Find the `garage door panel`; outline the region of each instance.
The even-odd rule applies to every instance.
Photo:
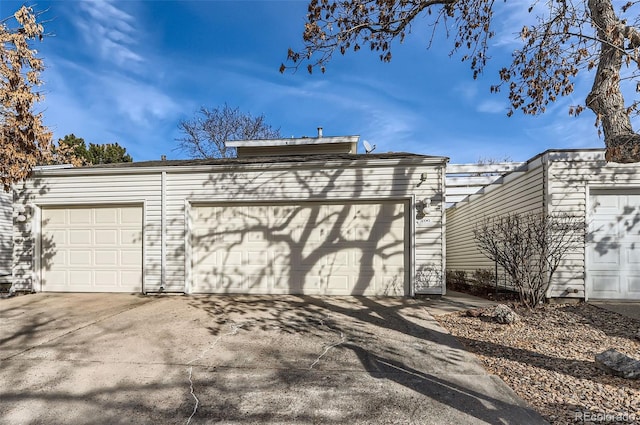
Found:
[[[69,255],[68,261],[64,261],[64,259],[60,259],[60,265],[67,266],[71,266],[90,267],[93,260],[93,256],[91,251],[85,250],[69,250],[66,252],[60,252],[61,256],[66,257],[66,253],[70,254]],[[54,262],[58,265],[58,260]]]
[[[304,203],[296,206],[280,205],[233,206],[192,206],[192,242],[193,292],[200,292],[300,293],[351,295],[359,281],[358,291],[365,294],[379,294],[383,285],[377,284],[375,273],[400,273],[395,279],[402,282],[403,294],[405,277],[405,230],[404,205],[395,203],[381,204],[336,204]],[[374,272],[365,286],[358,277],[364,269]],[[213,241],[201,235],[209,234],[211,228],[218,231],[224,236]],[[223,276],[226,282],[212,276]],[[224,222],[216,222],[213,216]]]
[[[249,266],[258,266],[262,268],[269,265],[269,256],[267,251],[262,250],[258,251],[246,251],[246,259],[245,263]]]
[[[598,271],[596,272],[591,272],[594,279],[593,289],[595,293],[608,293],[611,295],[621,292],[620,278],[617,273],[613,272]]]
[[[106,287],[115,287],[118,285],[119,277],[119,272],[115,270],[94,270],[94,282],[95,286]]]
[[[640,272],[633,272],[628,275],[626,279],[626,284],[630,293],[634,294],[640,298]]]
[[[49,258],[44,261],[52,269],[54,269],[62,267],[66,267],[69,263],[69,259],[70,255],[67,251],[54,250],[53,248],[43,249],[43,250]]]
[[[227,229],[223,229],[220,233],[219,237],[217,239],[218,241],[229,245],[237,244],[241,243],[243,239],[243,235],[239,232]]]
[[[219,258],[223,258],[224,264],[227,266],[242,266],[243,264],[243,257],[242,252],[231,251],[231,252],[222,253],[217,257]]]
[[[137,266],[142,265],[142,254],[141,250],[135,250],[123,249],[119,251],[120,258],[120,262],[119,264],[125,267],[129,266],[137,268]]]
[[[70,270],[68,273],[69,281],[69,285],[76,288],[74,289],[82,288],[92,283],[93,278],[91,270]]]
[[[347,250],[343,250],[324,256],[323,258],[327,264],[336,267],[348,267],[353,265],[354,263],[353,259],[354,253]]]
[[[626,258],[627,264],[631,266],[633,270],[640,270],[640,246],[634,246],[634,244],[628,244],[630,245],[623,247]]]
[[[343,275],[339,274],[332,274],[324,279],[326,282],[326,287],[328,292],[331,293],[335,292],[339,294],[342,294],[349,291],[351,287],[351,275]]]
[[[591,258],[591,265],[599,269],[601,268],[610,269],[608,268],[617,269],[621,266],[621,252],[620,247],[615,247],[610,245],[603,247],[604,246],[598,247],[597,251],[592,253]]]
[[[135,285],[139,286],[142,281],[142,270],[121,270],[120,273],[120,282],[121,286],[125,288],[129,288]]]
[[[51,225],[63,225],[68,223],[67,210],[61,209],[52,209],[47,211],[46,217],[43,217],[43,223]]]
[[[403,286],[403,282],[399,279],[397,274],[383,274],[376,277],[376,285],[379,292],[386,295],[394,296],[398,296],[403,294],[404,290]]]
[[[95,225],[113,225],[118,223],[118,215],[119,211],[114,209],[99,209],[94,211],[95,217]]]
[[[43,262],[41,275],[43,291],[66,292],[139,292],[142,288],[142,207],[118,206],[79,206],[66,208],[42,208],[42,253],[51,257]]]
[[[43,278],[43,285],[64,285],[68,280],[67,275],[69,274],[63,269],[61,270],[57,269],[53,269],[48,271],[46,277]]]
[[[92,245],[92,231],[89,229],[75,229],[73,230],[69,230],[69,245]]]
[[[215,267],[218,263],[217,255],[219,255],[215,252],[202,252],[197,261],[198,261],[198,265],[200,265],[203,267],[209,266],[211,267]]]
[[[192,238],[193,242],[199,245],[207,244],[211,245],[220,241],[219,235],[217,233],[210,231],[206,229],[198,229],[193,231]]]
[[[93,221],[92,213],[92,209],[72,209],[67,211],[68,220],[67,224],[73,224],[74,226],[83,225],[91,225]]]
[[[119,265],[118,257],[119,257],[117,250],[96,249],[94,252],[94,265],[99,266],[114,266],[114,267]]]
[[[136,207],[122,207],[119,209],[120,213],[120,223],[126,225],[132,225],[136,226],[142,223],[142,208]]]
[[[247,241],[253,243],[266,243],[264,232],[260,231],[249,231],[245,233]]]
[[[66,245],[67,243],[67,230],[56,230],[49,233],[48,237],[44,243],[44,248],[50,248],[51,246]]]
[[[244,290],[244,284],[245,276],[241,274],[229,274],[231,273],[222,275],[217,279],[216,283],[218,286],[218,288],[222,288],[225,292],[229,292],[231,290]]]
[[[95,229],[95,241],[97,245],[117,245],[118,241],[118,231],[114,229]]]
[[[141,232],[136,229],[121,229],[119,232],[120,237],[119,244],[122,246],[139,246],[141,241]]]

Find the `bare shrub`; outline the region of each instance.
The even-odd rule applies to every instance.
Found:
[[[473,274],[473,279],[475,283],[481,286],[489,287],[493,287],[495,284],[495,273],[489,269],[476,269]]]
[[[467,279],[465,270],[446,270],[446,280],[447,286],[455,285],[453,286],[463,285],[467,284]]]
[[[438,286],[442,284],[442,272],[440,268],[436,266],[430,265],[423,265],[416,271],[415,280],[415,286],[416,290],[426,289],[431,287]]]
[[[483,254],[503,267],[519,294],[521,301],[529,308],[537,306],[543,301],[554,274],[567,253],[580,247],[580,242],[584,240],[586,225],[584,220],[565,214],[546,215],[539,213],[528,213],[526,214],[510,214],[486,218],[476,224],[474,235],[478,247]]]

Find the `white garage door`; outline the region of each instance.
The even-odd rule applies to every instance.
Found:
[[[142,207],[138,206],[42,208],[41,274],[43,291],[68,292],[142,292]]]
[[[587,289],[589,298],[640,300],[640,190],[633,191],[604,190],[591,192],[591,209],[589,219],[589,233],[587,241]]]
[[[313,294],[320,295],[402,295],[406,293],[408,255],[405,213],[406,207],[402,202],[338,204],[304,203],[298,205],[260,205],[194,206],[192,210],[192,272],[194,293]]]

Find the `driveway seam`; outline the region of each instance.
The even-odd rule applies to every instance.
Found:
[[[73,333],[91,326],[114,317],[124,313],[128,312],[137,308],[148,304],[154,300],[150,299],[148,301],[144,301],[143,303],[135,305],[105,317],[100,318],[68,331],[62,334],[52,338],[31,346],[21,351],[0,359],[2,361],[10,360],[17,356],[21,355],[41,346],[59,339],[69,335]]]

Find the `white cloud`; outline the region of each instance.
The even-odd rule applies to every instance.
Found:
[[[521,0],[514,2],[503,2],[495,3],[499,6],[494,14],[493,20],[496,33],[492,41],[493,47],[503,47],[507,49],[512,49],[522,45],[522,40],[519,35],[523,27],[532,25],[537,22],[536,17],[538,13],[541,13],[541,8],[547,7],[545,3],[541,5],[533,0]],[[527,11],[532,4],[535,8],[530,12]]]
[[[472,101],[476,96],[478,92],[478,85],[476,81],[463,81],[453,87],[453,92],[462,96],[462,98],[468,101]]]
[[[484,100],[478,104],[477,109],[478,112],[493,114],[503,113],[504,115],[508,111],[508,107],[504,102],[496,100]]]
[[[105,99],[110,103],[114,103],[119,114],[138,126],[150,127],[155,120],[162,120],[174,115],[178,114],[181,110],[180,106],[167,94],[152,85],[133,80],[111,75],[105,75],[100,77],[100,82],[109,94]]]
[[[80,31],[89,50],[99,52],[100,58],[105,61],[111,62],[119,66],[129,66],[133,63],[142,62],[144,57],[135,52],[136,44],[136,35],[139,34],[134,26],[136,21],[134,17],[116,6],[109,0],[101,0],[99,1],[83,1],[78,3],[80,11],[72,21]]]

